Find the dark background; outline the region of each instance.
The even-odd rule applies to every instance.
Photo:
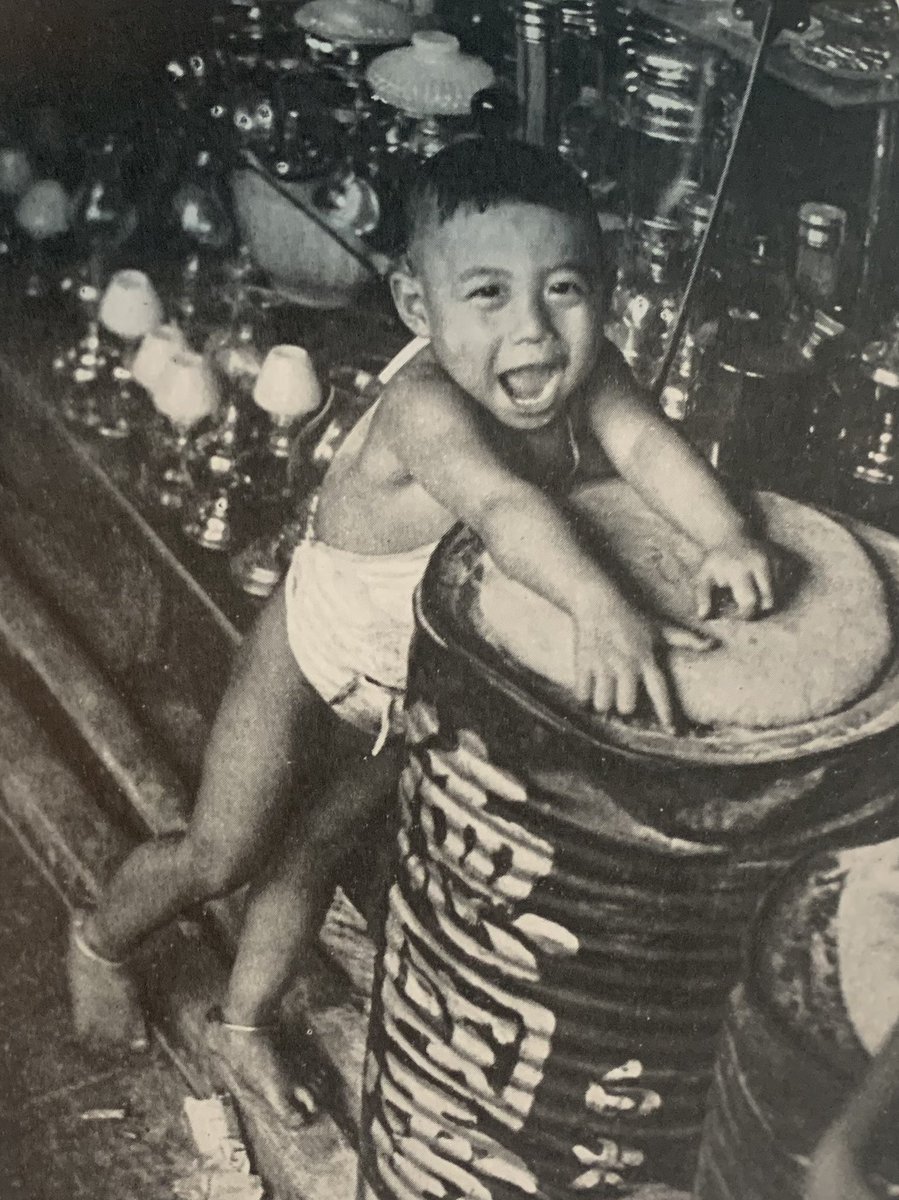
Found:
[[[27,92],[32,99],[52,93],[95,89],[116,80],[141,79],[154,71],[176,50],[194,45],[207,20],[207,0],[0,0],[0,86],[6,95]]]

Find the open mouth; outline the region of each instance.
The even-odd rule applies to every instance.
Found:
[[[562,371],[561,363],[537,364],[516,368],[499,374],[500,384],[515,407],[524,412],[539,412],[553,404],[556,398],[557,383]]]

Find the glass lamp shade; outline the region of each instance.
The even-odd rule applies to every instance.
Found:
[[[187,350],[187,345],[182,331],[174,325],[162,325],[145,335],[138,348],[131,366],[131,374],[138,384],[153,394],[167,366],[176,353]]]
[[[61,235],[69,230],[69,198],[63,186],[55,180],[45,179],[33,183],[22,197],[16,210],[16,222],[24,232],[36,240],[45,240]]]
[[[153,403],[157,410],[169,419],[176,428],[188,429],[215,411],[218,405],[218,396],[213,379],[202,356],[188,351],[177,351],[166,365],[152,393]]]
[[[316,371],[308,353],[301,347],[290,345],[281,345],[273,348],[267,355],[255,384],[253,395],[256,405],[273,416],[292,419],[315,412],[322,404],[322,392]]]
[[[11,198],[22,196],[28,189],[32,182],[33,175],[30,163],[24,150],[13,147],[5,147],[0,150],[0,196]]]
[[[469,114],[473,97],[494,82],[494,73],[487,63],[473,56],[462,54],[458,40],[452,35],[436,31],[423,31],[413,35],[411,46],[389,51],[374,60],[367,72],[368,85],[379,99],[415,117],[460,116]]]
[[[380,0],[313,0],[299,9],[294,19],[298,27],[307,33],[337,43],[355,45],[388,45],[406,43],[414,33],[411,15],[397,5]]]
[[[161,324],[163,317],[162,304],[151,281],[145,273],[130,268],[115,272],[104,291],[99,310],[99,321],[109,331],[127,341],[137,341],[154,330]]]

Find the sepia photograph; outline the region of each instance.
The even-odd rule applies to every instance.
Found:
[[[884,1200],[899,1192],[899,0],[0,0],[0,1189],[4,1200]]]

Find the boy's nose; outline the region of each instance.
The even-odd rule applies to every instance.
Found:
[[[515,307],[512,331],[514,340],[521,342],[541,342],[551,333],[551,326],[545,308],[540,297],[535,295],[528,295],[521,298],[519,304]]]

